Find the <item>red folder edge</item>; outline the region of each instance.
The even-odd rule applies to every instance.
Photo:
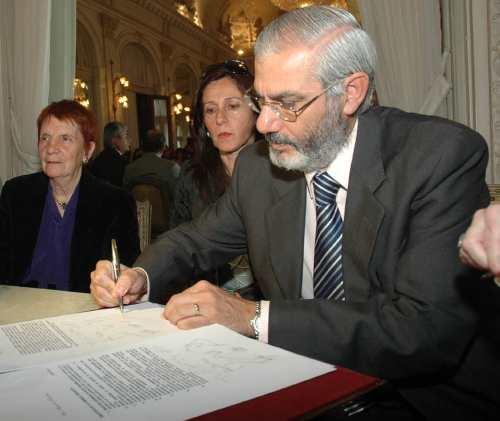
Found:
[[[291,419],[300,417],[306,414],[317,413],[367,392],[384,383],[380,379],[364,375],[338,366],[335,371],[317,377],[271,393],[193,418],[191,420],[242,420],[271,419]],[[258,379],[252,379],[251,381],[258,381]]]

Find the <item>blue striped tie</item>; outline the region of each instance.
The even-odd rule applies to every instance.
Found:
[[[327,172],[314,175],[313,182],[315,191],[316,213],[317,222],[316,231],[314,265],[314,296],[317,298],[332,299],[345,301],[345,296],[343,280],[342,259],[342,229],[343,227],[342,218],[336,203],[336,195],[340,187]]]

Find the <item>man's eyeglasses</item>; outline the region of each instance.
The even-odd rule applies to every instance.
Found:
[[[247,66],[244,62],[240,60],[231,59],[225,61],[222,63],[213,64],[206,66],[206,67],[202,75],[202,80],[209,74],[221,68],[232,74],[237,75],[250,75],[250,72]]]
[[[271,109],[281,120],[289,122],[295,122],[300,115],[320,97],[326,93],[330,89],[344,80],[342,79],[336,81],[329,85],[317,95],[303,105],[297,108],[295,102],[272,101],[268,101],[252,92],[248,91],[245,93],[253,100],[260,113],[264,106],[269,106]]]

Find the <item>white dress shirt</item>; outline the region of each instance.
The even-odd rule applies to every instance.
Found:
[[[310,299],[314,297],[313,286],[314,262],[315,237],[316,229],[316,214],[314,190],[312,179],[317,172],[313,172],[304,174],[306,179],[307,186],[306,193],[306,206],[304,240],[304,253],[302,283],[301,294],[303,299]],[[357,119],[349,136],[347,145],[341,150],[337,156],[330,164],[326,170],[331,177],[341,186],[336,197],[336,202],[343,220],[344,216],[350,170],[357,136],[358,123]],[[261,301],[261,314],[259,326],[260,330],[259,340],[268,343],[268,331],[269,321],[270,301]]]

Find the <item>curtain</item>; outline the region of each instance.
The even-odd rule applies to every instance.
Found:
[[[5,0],[0,0],[0,177],[4,183],[10,174],[10,143],[6,140],[10,138],[9,129],[10,125],[9,110],[9,95],[7,91],[7,74],[6,70],[7,58],[6,50],[7,46],[7,41],[4,32],[8,30],[7,24],[9,21],[9,10]]]
[[[407,111],[434,114],[438,111],[451,86],[444,74],[448,52],[442,53],[439,0],[358,0],[364,29],[369,33],[377,46],[378,62],[375,80],[379,104],[398,107]]]
[[[50,71],[49,102],[57,101],[65,98],[68,99],[73,99],[73,81],[75,76],[76,58],[76,0],[52,0],[51,15],[51,35],[50,46],[51,50],[50,57]]]
[[[37,138],[36,119],[40,111],[49,103],[49,99],[54,100],[72,96],[72,81],[74,77],[74,65],[67,65],[75,62],[76,0],[0,0],[0,13],[1,17],[0,40],[0,135],[0,177],[4,180],[11,177],[38,171],[40,167],[37,150]],[[51,45],[58,50],[51,53]]]

